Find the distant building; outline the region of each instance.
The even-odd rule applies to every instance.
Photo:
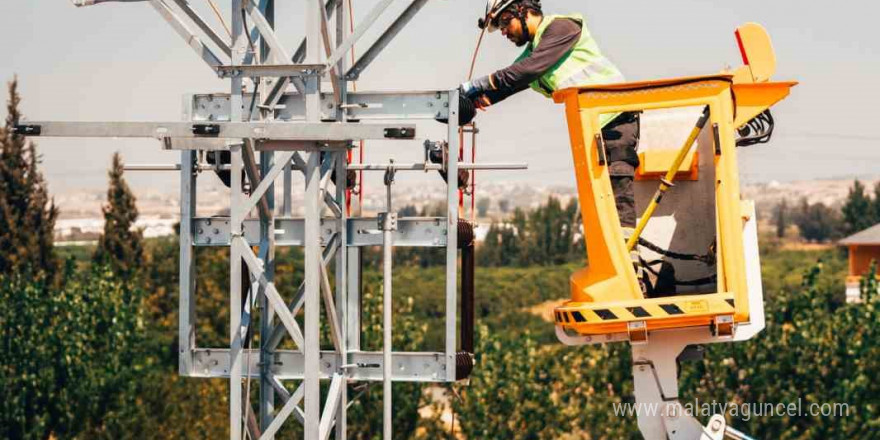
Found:
[[[860,293],[859,289],[862,278],[870,269],[872,261],[877,261],[880,265],[880,223],[872,227],[857,233],[842,240],[838,244],[843,246],[847,246],[849,250],[849,273],[846,282],[846,294],[847,302],[858,302],[860,299]]]

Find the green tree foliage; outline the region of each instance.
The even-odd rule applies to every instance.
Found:
[[[813,241],[822,242],[840,237],[844,225],[839,212],[820,202],[811,205],[806,198],[802,198],[800,203],[793,214],[793,221],[798,227],[802,238],[806,240]]]
[[[177,237],[146,241],[142,276],[146,298],[105,265],[75,273],[69,262],[57,288],[25,272],[0,275],[0,394],[5,397],[0,407],[0,438],[220,438],[228,436],[228,380],[183,378],[177,376]],[[547,302],[568,297],[568,277],[579,263],[556,265],[546,261],[550,252],[567,253],[571,246],[581,246],[576,209],[548,202],[539,213],[520,211],[500,233],[491,258],[513,256],[505,265],[532,265],[478,270],[476,274],[477,363],[469,384],[456,384],[450,401],[461,438],[562,439],[636,438],[636,419],[614,416],[613,403],[632,402],[631,354],[626,343],[567,348],[555,340],[552,324],[536,315],[553,307]],[[756,417],[749,421],[729,419],[733,425],[759,438],[871,438],[879,427],[880,407],[877,403],[880,360],[876,285],[865,284],[862,304],[844,304],[842,292],[846,261],[837,251],[824,251],[824,262],[799,276],[804,267],[812,267],[818,253],[796,251],[763,252],[768,329],[749,342],[709,345],[706,360],[682,364],[681,386],[684,401],[753,402],[836,402],[849,404],[849,417]],[[442,351],[445,295],[443,266],[397,266],[394,279],[395,295],[394,349],[401,351]],[[227,248],[197,249],[197,333],[200,347],[228,346],[229,253]],[[439,408],[427,421],[416,412],[431,401],[419,384],[397,383],[394,388],[396,438],[438,438],[450,435]],[[381,433],[381,387],[377,382],[350,384],[349,438],[376,439]],[[364,350],[379,350],[381,345],[381,274],[375,261],[364,257]],[[284,247],[277,252],[276,281],[286,296],[301,282],[302,250]],[[294,437],[302,432],[295,423],[288,423],[279,437]],[[523,252],[543,253],[542,261],[523,256]],[[572,261],[583,256],[582,247],[569,257]],[[250,397],[256,401],[255,382]],[[409,259],[396,251],[396,258]]]
[[[789,222],[788,215],[788,208],[787,203],[784,198],[776,207],[774,211],[774,222],[776,226],[776,236],[779,238],[784,238],[787,227]]]
[[[848,193],[847,198],[841,210],[843,215],[844,225],[844,234],[849,235],[865,229],[875,224],[877,220],[872,209],[872,202],[866,191],[865,187],[859,180],[855,180]]]
[[[470,385],[458,386],[461,399],[453,400],[453,406],[459,415],[461,431],[465,438],[548,439],[633,438],[637,432],[632,420],[613,416],[612,403],[633,402],[629,350],[624,344],[575,348],[556,345],[538,345],[528,332],[521,333],[489,332],[486,327],[481,327],[478,338],[477,363]]]
[[[878,263],[876,260],[872,262],[868,272],[864,275],[860,281],[860,288],[861,300],[866,303],[871,304],[874,298],[880,294],[880,280],[878,280]]]
[[[727,403],[802,402],[805,408],[812,403],[846,403],[850,412],[847,417],[796,416],[770,417],[753,415],[749,420],[727,417],[733,426],[759,438],[812,439],[839,438],[874,438],[880,413],[876,400],[880,387],[875,379],[880,373],[880,351],[876,346],[878,314],[878,293],[865,294],[863,304],[845,304],[842,300],[843,259],[832,264],[821,262],[806,272],[799,284],[789,285],[788,278],[774,279],[766,295],[768,329],[749,342],[709,344],[705,360],[681,364],[682,404],[695,401]],[[456,385],[460,399],[452,399],[463,438],[557,439],[639,438],[635,418],[614,416],[613,403],[632,402],[631,354],[625,343],[602,346],[564,347],[557,344],[539,345],[528,331],[511,331],[510,325],[496,324],[481,328],[478,335],[477,364],[469,386]],[[767,259],[774,266],[805,259],[787,254]],[[768,274],[790,269],[773,267]],[[708,417],[699,417],[704,424]]]
[[[77,276],[72,273],[72,266],[68,265],[58,288],[22,272],[0,277],[0,338],[3,344],[0,360],[0,394],[4,395],[0,417],[0,437],[36,439],[84,436],[88,438],[115,438],[130,434],[125,420],[131,411],[136,411],[137,386],[144,366],[140,291],[129,287],[115,279],[109,270],[99,268]]]
[[[876,436],[880,411],[877,401],[880,385],[874,378],[880,377],[880,351],[876,344],[880,319],[877,295],[869,296],[864,304],[845,304],[842,300],[843,287],[838,284],[834,289],[822,288],[821,277],[826,265],[822,261],[806,271],[800,287],[781,291],[766,301],[767,329],[753,340],[743,343],[709,345],[705,362],[697,363],[697,368],[684,370],[682,381],[684,389],[697,390],[689,395],[705,401],[744,403],[778,402],[795,403],[801,401],[805,410],[809,404],[839,403],[848,405],[848,414],[843,417],[825,417],[808,415],[775,417],[753,417],[749,420],[729,420],[733,425],[760,438],[818,439],[831,438],[872,438]]]
[[[53,230],[58,211],[49,196],[43,176],[38,170],[39,158],[35,144],[27,141],[24,137],[13,133],[14,126],[21,118],[19,107],[21,100],[17,90],[18,82],[15,78],[8,86],[7,116],[4,127],[0,131],[0,208],[0,247],[3,251],[0,255],[0,273],[7,274],[29,267],[33,268],[36,275],[50,275],[55,273],[59,266],[53,250]]]
[[[874,190],[874,194],[872,204],[872,211],[874,223],[880,223],[880,180],[875,185]]]
[[[109,186],[107,194],[107,204],[102,207],[105,222],[103,233],[100,238],[93,258],[95,262],[105,264],[124,277],[132,277],[143,264],[143,240],[142,231],[133,228],[138,216],[135,198],[123,176],[123,165],[120,155],[117,151],[113,156],[111,167],[108,173],[109,177]]]
[[[478,251],[478,263],[483,266],[503,266],[514,265],[518,266],[559,264],[582,259],[585,252],[583,238],[580,232],[581,221],[576,199],[571,199],[564,208],[557,198],[549,197],[546,204],[528,212],[517,208],[508,224],[495,224],[491,225],[484,242]]]

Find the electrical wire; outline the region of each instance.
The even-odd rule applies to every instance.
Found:
[[[469,82],[473,77],[475,65],[481,46],[481,44],[485,34],[485,28],[483,28],[480,33],[477,42],[472,58],[467,79]]]
[[[212,0],[206,0],[220,22],[230,39],[232,38],[231,30],[230,29],[223,18],[219,10]]]
[[[483,39],[487,28],[482,28],[479,35],[472,57],[466,81],[470,81],[473,77],[476,61],[478,57]],[[476,212],[475,208],[476,194],[476,186],[475,184],[476,170],[471,170],[470,174],[471,186],[470,197],[471,195],[471,220],[475,225],[476,219]],[[476,164],[476,131],[475,124],[471,123],[472,136],[471,149],[472,162]],[[464,127],[459,126],[459,143],[460,147],[459,156],[459,160],[463,160],[464,148]],[[464,195],[460,189],[459,193],[460,201],[460,210],[463,211]]]

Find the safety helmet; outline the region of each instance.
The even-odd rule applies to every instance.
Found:
[[[512,6],[519,4],[521,4],[540,10],[541,7],[540,0],[487,0],[486,12],[484,16],[478,20],[478,27],[481,29],[487,29],[490,33],[497,31],[499,26],[498,19],[501,14]],[[519,17],[520,19],[524,19],[524,17]]]

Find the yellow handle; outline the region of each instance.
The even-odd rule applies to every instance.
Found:
[[[632,235],[627,242],[627,250],[632,251],[637,244],[640,236],[657,207],[666,191],[671,187],[676,174],[685,158],[708,120],[709,116],[709,107],[706,105],[700,118],[682,147],[679,151],[671,167],[666,174],[654,196],[639,221]]]

